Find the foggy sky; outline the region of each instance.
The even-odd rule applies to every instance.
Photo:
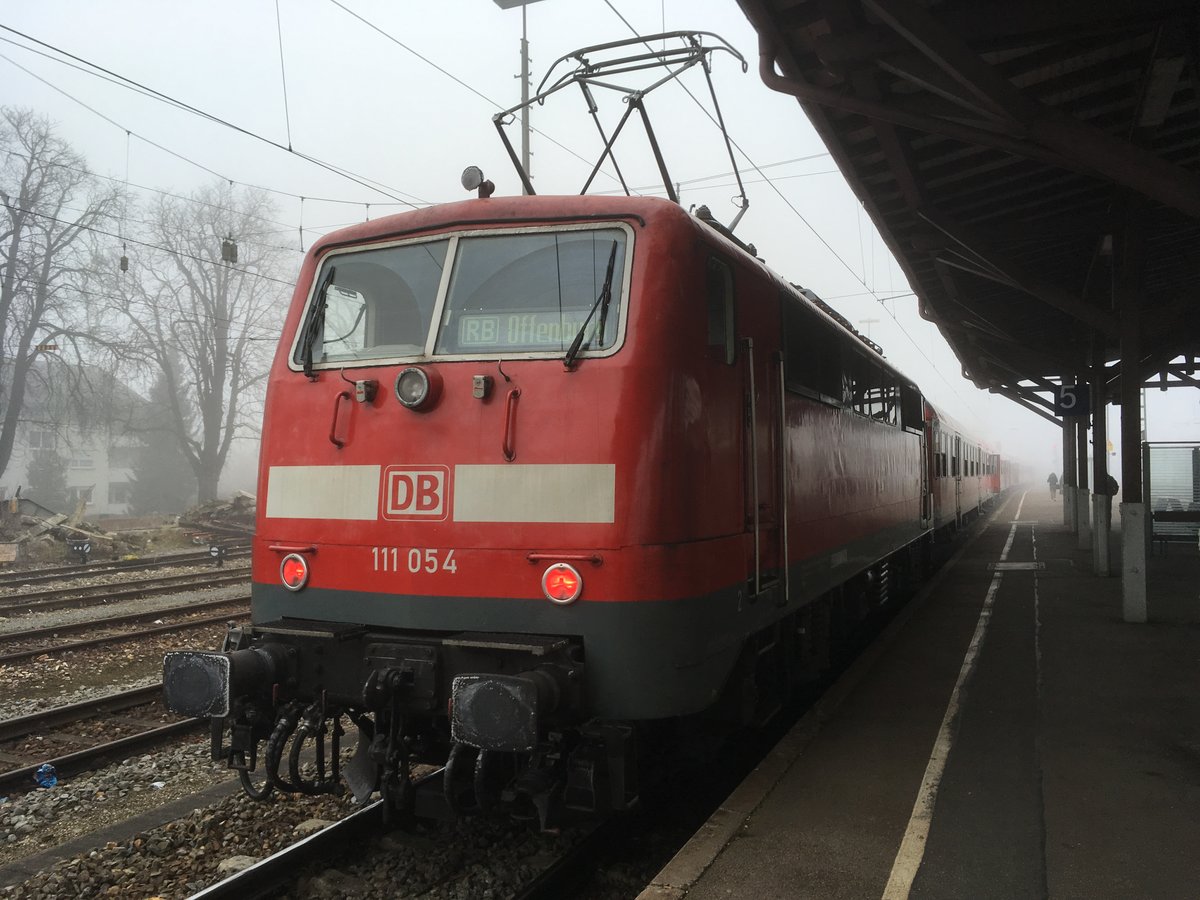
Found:
[[[0,22],[262,136],[386,186],[376,191],[254,138],[8,44],[0,46],[4,104],[32,108],[47,116],[97,173],[134,185],[185,194],[220,177],[281,192],[279,225],[254,238],[290,248],[298,270],[302,247],[335,227],[404,210],[406,204],[466,199],[457,179],[465,165],[479,165],[503,195],[521,191],[490,118],[499,108],[517,104],[521,10],[499,10],[491,0],[449,0],[437,3],[300,0],[281,3],[278,24],[273,3],[215,2],[193,5],[127,0],[96,4],[49,2],[8,6]],[[720,34],[747,59],[748,73],[726,52],[713,55],[713,79],[751,202],[737,230],[783,276],[815,291],[882,347],[890,360],[918,382],[931,400],[995,447],[1043,472],[1061,467],[1059,429],[1004,399],[973,388],[935,327],[921,319],[905,279],[794,99],[769,91],[757,76],[757,38],[733,0],[611,0],[545,0],[527,8],[534,88],[553,60],[582,46],[632,37],[621,15],[641,33],[698,29]],[[737,213],[730,199],[737,193],[719,131],[683,88],[668,84],[645,101],[683,205],[706,204],[726,223]],[[533,110],[532,169],[538,193],[577,193],[602,144],[575,88]],[[1200,440],[1200,411],[1195,390],[1148,395],[1148,426],[1151,440]],[[663,193],[639,124],[632,121],[616,152],[630,184]],[[624,110],[617,93],[597,92],[608,130]],[[711,114],[704,76],[694,69],[681,80]],[[642,86],[655,76],[630,76],[621,83]],[[602,176],[594,190],[613,190],[617,183]],[[1119,429],[1119,411],[1110,409],[1110,435]],[[519,128],[508,129],[519,149]]]

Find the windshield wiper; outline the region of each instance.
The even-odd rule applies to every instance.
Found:
[[[334,277],[336,267],[331,266],[321,283],[304,327],[300,350],[304,374],[308,378],[313,379],[313,349],[317,336],[323,328],[327,293]]]
[[[599,295],[594,303],[580,329],[566,353],[563,360],[564,367],[568,370],[572,368],[578,355],[583,348],[584,335],[591,320],[599,307],[601,311],[599,333],[602,338],[611,297],[611,293],[618,242],[614,240],[611,248],[606,271],[606,275]]]

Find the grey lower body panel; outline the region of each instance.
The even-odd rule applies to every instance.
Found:
[[[309,588],[295,594],[276,584],[253,584],[253,620],[257,624],[287,619],[363,624],[374,632],[391,629],[404,632],[470,632],[566,636],[580,640],[585,651],[586,695],[590,714],[607,719],[653,719],[697,713],[717,700],[748,636],[768,626],[921,537],[923,530],[907,524],[826,554],[791,563],[785,598],[782,580],[771,579],[771,591],[755,598],[745,583],[725,587],[702,596],[674,600],[615,602],[586,599],[565,607],[542,600],[487,597],[437,597],[384,594]]]

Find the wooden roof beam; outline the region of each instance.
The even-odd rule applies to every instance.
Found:
[[[1157,155],[1027,97],[925,9],[907,0],[860,0],[865,8],[894,30],[981,103],[992,105],[1021,126],[1022,135],[1048,150],[1067,156],[1096,176],[1130,188],[1162,204],[1200,219],[1200,176],[1161,159]]]
[[[1026,379],[1043,385],[1042,390],[1051,390],[1050,382],[1034,373],[1038,370],[1056,370],[1065,364],[1064,358],[1056,351],[1035,344],[1028,340],[1004,339],[981,329],[971,342],[976,345],[979,357],[990,364],[1000,367],[1020,379]],[[969,322],[956,329],[960,331],[972,327]],[[1008,358],[1003,360],[998,354],[1004,353]]]
[[[1017,129],[1005,126],[1014,121],[1000,105],[986,98],[962,89],[962,85],[949,77],[941,68],[922,56],[908,55],[880,59],[875,62],[879,68],[926,92],[987,121],[978,123],[983,128],[999,126],[1003,131],[1011,133]]]
[[[966,41],[984,43],[993,46],[1017,40],[1032,42],[1065,34],[1075,37],[1143,27],[1149,21],[1160,21],[1191,14],[1194,10],[1193,0],[1107,0],[1099,4],[1092,0],[1006,0],[1002,4],[991,0],[941,7],[939,18]],[[904,51],[910,46],[895,33],[885,29],[871,28],[851,34],[827,34],[818,36],[814,42],[816,52],[822,60],[832,65],[857,62]]]
[[[1022,390],[1055,392],[1059,386],[1040,376],[1032,374],[1028,371],[1020,371],[1008,363],[984,351],[979,355],[989,365],[1003,369],[1013,375],[1019,380],[1025,380],[1033,382],[1036,387],[1027,387],[1018,385]]]
[[[988,390],[992,392],[1001,394],[1034,414],[1059,427],[1063,427],[1063,420],[1039,408],[1030,400],[1034,400],[1052,411],[1054,407],[1035,394],[1027,395],[1019,389],[1002,383],[996,383]]]
[[[914,112],[902,103],[864,100],[837,89],[814,85],[797,76],[781,75],[775,71],[779,53],[778,39],[768,25],[765,30],[760,29],[760,77],[769,88],[795,97],[802,102],[961,141],[967,144],[991,148],[1072,171],[1103,177],[1142,192],[1165,205],[1200,218],[1200,179],[1185,170],[1080,123],[1059,127],[1047,125],[1040,130],[1057,135],[1052,147],[927,114]],[[1130,151],[1127,155],[1106,153],[1100,166],[1087,157],[1096,157],[1098,145],[1116,146]],[[761,9],[761,0],[740,0],[746,10]],[[784,69],[796,70],[794,63],[783,62]],[[1058,151],[1058,145],[1070,156]]]
[[[798,72],[798,67],[790,58],[781,58],[780,38],[771,30],[769,17],[765,28],[760,28],[760,77],[769,88],[795,97],[800,101],[835,111],[861,116],[875,122],[884,122],[961,141],[966,144],[989,147],[1021,157],[1033,159],[1067,169],[1075,168],[1069,159],[1030,142],[1011,138],[1005,135],[930,115],[911,111],[902,103],[865,100],[839,89],[815,85],[787,72]],[[740,0],[747,12],[762,8],[761,0]],[[783,76],[774,70],[778,62],[784,71]],[[760,20],[752,16],[752,21],[757,25]]]
[[[1039,280],[1023,271],[1018,263],[993,247],[989,247],[985,240],[968,227],[955,221],[946,214],[927,208],[918,212],[918,216],[945,234],[977,258],[986,262],[988,269],[996,271],[999,276],[990,276],[982,269],[976,273],[1016,288],[1052,307],[1112,337],[1119,335],[1117,319],[1110,313],[1089,305],[1071,293],[1056,286]]]

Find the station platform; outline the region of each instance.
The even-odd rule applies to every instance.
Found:
[[[1148,624],[1122,622],[1120,577],[1094,577],[1090,552],[1077,549],[1077,536],[1062,525],[1062,506],[1043,489],[1009,494],[968,536],[956,554],[639,896],[638,900],[707,900],[795,898],[1200,898],[1200,554],[1195,545],[1176,545],[1147,561]],[[1114,571],[1119,573],[1120,535],[1113,533]]]

